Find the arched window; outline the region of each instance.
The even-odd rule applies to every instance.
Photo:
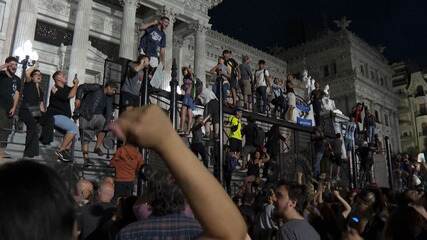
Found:
[[[375,118],[376,122],[380,122],[379,119],[379,114],[377,110],[375,110],[374,115],[375,113]]]
[[[420,96],[424,96],[424,90],[422,86],[420,84],[418,87],[417,85],[416,92],[416,97]]]

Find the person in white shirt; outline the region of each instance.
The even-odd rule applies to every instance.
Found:
[[[259,66],[258,70],[255,73],[256,96],[257,109],[259,113],[265,114],[266,113],[266,109],[268,102],[267,94],[267,90],[270,86],[270,81],[271,77],[269,72],[266,68],[264,60],[259,60],[258,64]]]

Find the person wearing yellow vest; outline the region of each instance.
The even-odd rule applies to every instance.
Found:
[[[229,116],[228,121],[227,127],[229,128],[228,134],[230,149],[233,152],[241,152],[242,146],[242,134],[241,129],[242,131],[242,126],[241,122],[242,112],[240,109],[236,109],[234,115]]]

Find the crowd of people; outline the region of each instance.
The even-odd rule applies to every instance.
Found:
[[[85,166],[94,164],[89,155],[89,143],[96,138],[93,153],[103,156],[102,145],[107,132],[112,131],[122,142],[109,163],[115,170],[114,178],[107,177],[98,182],[80,179],[75,186],[67,184],[50,168],[31,161],[18,161],[0,166],[0,232],[3,239],[116,239],[123,240],[146,239],[299,239],[303,240],[328,239],[427,239],[427,198],[423,186],[427,168],[426,163],[414,160],[408,155],[398,155],[393,162],[394,173],[398,179],[395,191],[376,187],[372,175],[373,153],[384,153],[384,147],[376,132],[376,118],[361,102],[353,110],[346,131],[331,138],[323,133],[320,115],[324,93],[318,82],[308,98],[313,107],[316,126],[312,138],[314,153],[312,177],[297,171],[295,182],[279,180],[278,167],[282,145],[287,146],[287,137],[282,132],[279,125],[273,125],[266,133],[255,121],[255,117],[268,115],[295,122],[296,96],[294,90],[296,77],[289,74],[286,81],[272,76],[264,60],[259,60],[257,70],[251,70],[251,58],[243,55],[241,65],[233,57],[231,51],[225,50],[211,71],[215,76],[214,85],[210,88],[199,81],[190,67],[182,67],[182,101],[179,129],[175,130],[167,117],[159,107],[151,105],[140,108],[144,83],[152,78],[157,68],[164,66],[166,39],[164,31],[169,26],[169,18],[163,17],[140,27],[145,33],[140,42],[138,59],[129,63],[120,91],[121,114],[118,120],[113,117],[113,96],[119,92],[112,84],[79,84],[77,74],[69,87],[65,72],[57,71],[52,76],[54,83],[49,95],[49,106],[45,102],[43,90],[40,86],[42,76],[40,70],[33,67],[26,70],[23,87],[16,74],[18,59],[9,56],[0,69],[0,158],[4,158],[7,139],[12,127],[12,119],[17,114],[27,127],[24,158],[32,158],[39,155],[39,145],[52,143],[54,129],[63,134],[63,139],[55,153],[59,161],[70,162],[74,142],[80,139]],[[360,164],[359,180],[365,183],[359,188],[350,189],[341,179],[343,163],[358,157]],[[149,148],[160,154],[169,171],[150,168],[141,154],[140,148]],[[219,130],[220,121],[224,121],[227,139],[225,146],[223,166],[224,187],[215,179],[220,177]],[[238,170],[246,176],[237,191],[233,191],[231,183],[233,173]],[[209,173],[210,161],[205,139],[213,140],[214,174]],[[221,95],[225,106],[232,108],[234,112],[224,120],[219,117]],[[144,167],[144,187],[141,195],[136,197],[135,182],[140,175]],[[196,105],[205,106],[203,115],[192,116]],[[181,136],[189,136],[189,147],[182,141]],[[250,113],[243,123],[243,108]]]

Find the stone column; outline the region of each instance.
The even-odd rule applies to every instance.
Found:
[[[29,40],[33,42],[36,27],[37,15],[35,1],[31,0],[22,0],[21,5],[19,12],[19,17],[16,29],[14,45],[13,51],[20,47],[24,45],[25,41]]]
[[[192,25],[192,27],[195,31],[195,35],[194,66],[194,70],[195,76],[201,80],[205,85],[206,83],[206,73],[205,64],[207,51],[206,48],[206,31],[208,30],[208,26],[204,25],[200,23],[196,23]]]
[[[181,74],[182,62],[182,49],[184,41],[183,39],[175,37],[173,43],[173,52],[172,57],[177,60],[176,61],[178,72],[177,71],[178,75],[177,74],[178,81],[180,81],[181,83],[182,78]]]
[[[170,88],[169,83],[171,79],[171,72],[173,57],[173,41],[174,43],[173,32],[174,25],[176,18],[176,13],[173,9],[168,7],[164,7],[159,13],[160,16],[165,16],[169,18],[169,26],[165,29],[166,39],[165,58],[164,75],[165,77],[162,85],[161,88],[165,90]]]
[[[77,72],[80,83],[84,83],[86,77],[87,55],[89,44],[89,32],[90,24],[92,16],[92,12],[93,0],[79,0],[78,5],[75,23],[74,30],[73,40],[71,48],[70,64],[68,72],[68,84],[71,85],[75,75]]]
[[[134,58],[136,45],[135,38],[135,33],[136,11],[139,4],[139,0],[119,0],[123,6],[123,13],[121,33],[121,39],[119,55],[120,57],[132,60]]]

